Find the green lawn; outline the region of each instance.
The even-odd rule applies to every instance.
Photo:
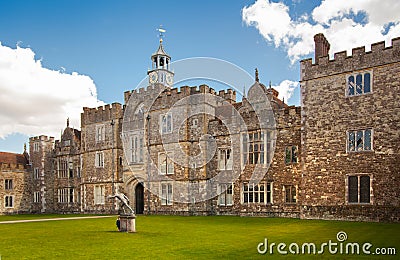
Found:
[[[292,242],[300,245],[300,252],[302,243],[314,243],[319,247],[322,243],[330,241],[337,242],[336,235],[339,231],[346,231],[348,238],[345,242],[357,242],[361,245],[366,242],[372,243],[371,253],[377,247],[394,247],[400,251],[400,224],[326,221],[287,219],[224,216],[202,217],[159,216],[138,216],[136,220],[137,233],[123,233],[117,232],[115,225],[116,218],[109,218],[6,224],[0,224],[1,237],[0,242],[0,254],[2,260],[11,259],[132,259],[136,258],[155,259],[242,259],[257,258],[261,259],[279,257],[283,257],[276,252],[276,245],[273,254],[259,255],[256,246],[267,238],[269,243],[287,243],[287,249]],[[365,259],[395,259],[395,256],[375,256],[335,254],[336,259],[357,259],[361,257]],[[0,221],[23,219],[65,217],[65,215],[50,215],[41,216],[22,215],[18,216],[0,216]],[[333,258],[326,248],[324,258]],[[299,256],[289,254],[286,258],[298,258]],[[303,259],[309,259],[311,255],[302,255]],[[313,259],[320,259],[322,255],[316,255]],[[399,257],[400,252],[396,252]]]
[[[68,218],[79,217],[94,216],[98,216],[100,215],[91,214],[87,214],[83,215],[79,214],[61,214],[63,215],[57,214],[33,214],[35,215],[29,214],[22,214],[20,215],[0,215],[0,222],[4,221],[8,221],[27,220],[43,219],[60,218]]]

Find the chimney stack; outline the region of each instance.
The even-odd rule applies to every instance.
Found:
[[[315,49],[315,63],[317,64],[320,57],[324,57],[329,55],[330,44],[322,33],[321,33],[314,35]]]

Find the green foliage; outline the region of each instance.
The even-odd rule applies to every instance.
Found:
[[[138,216],[136,220],[137,233],[122,233],[118,232],[115,225],[116,217],[106,218],[40,222],[34,222],[11,224],[0,224],[0,229],[2,237],[0,241],[0,251],[1,259],[132,259],[137,258],[158,259],[230,259],[257,258],[261,259],[279,257],[283,257],[277,253],[264,255],[257,254],[257,245],[267,237],[270,242],[290,244],[294,242],[300,244],[307,242],[313,242],[319,245],[330,240],[337,242],[336,235],[339,231],[345,231],[348,236],[348,242],[371,243],[376,247],[395,247],[400,251],[400,242],[398,238],[400,231],[400,224],[347,222],[269,218],[224,216],[198,217],[165,216]],[[357,259],[364,256],[339,255],[333,256],[339,259]],[[21,219],[21,216],[0,216],[0,221]],[[334,257],[327,252],[322,257],[329,258]],[[24,216],[25,219],[39,218],[37,216]],[[303,255],[302,259],[309,259],[311,255]],[[52,215],[49,217],[65,217],[61,215]],[[322,255],[316,255],[314,259],[320,259]],[[290,255],[287,257],[298,258],[299,256]]]

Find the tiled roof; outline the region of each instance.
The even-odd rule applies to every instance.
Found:
[[[25,165],[28,164],[27,158],[26,158],[24,154],[20,154],[5,152],[0,152],[0,163],[17,164],[21,164]]]

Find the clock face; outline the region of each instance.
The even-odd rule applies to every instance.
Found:
[[[150,83],[154,83],[157,82],[158,76],[156,72],[151,72],[149,75],[149,79]]]
[[[167,73],[166,80],[167,84],[172,85],[173,81],[173,79],[172,75],[168,74]]]

